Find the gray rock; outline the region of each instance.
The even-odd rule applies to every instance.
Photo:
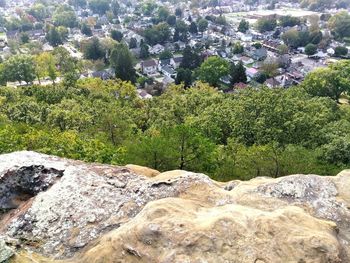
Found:
[[[61,258],[71,257],[79,249],[84,247],[93,240],[112,229],[116,228],[124,223],[129,219],[137,215],[146,204],[152,201],[168,197],[175,197],[191,186],[202,183],[214,186],[213,182],[207,176],[188,172],[172,180],[161,181],[153,181],[146,177],[138,175],[123,167],[94,164],[88,164],[76,161],[60,159],[45,155],[27,152],[19,152],[1,156],[0,165],[0,172],[3,178],[10,178],[23,177],[23,167],[39,167],[32,177],[42,178],[42,169],[49,171],[46,175],[56,171],[61,176],[52,184],[48,183],[45,191],[38,191],[28,210],[22,211],[21,215],[10,222],[5,229],[6,234],[13,238],[28,240],[33,243],[37,242],[44,243],[37,251],[44,254],[57,255]],[[15,154],[18,158],[14,161]]]
[[[14,255],[14,251],[6,245],[4,239],[3,241],[1,235],[0,237],[0,263],[4,263],[8,260]]]
[[[152,178],[140,175],[125,167],[85,163],[31,152],[19,152],[0,156],[0,235],[5,235],[5,242],[0,243],[0,252],[12,257],[14,251],[10,247],[20,247],[37,254],[58,259],[71,258],[99,243],[100,237],[105,237],[106,243],[110,244],[108,233],[127,230],[124,238],[120,239],[125,254],[139,259],[143,258],[145,262],[159,262],[155,260],[145,260],[146,253],[142,250],[142,246],[155,246],[155,250],[166,244],[171,245],[170,240],[179,239],[179,249],[193,247],[201,257],[208,246],[222,246],[225,253],[230,251],[235,255],[243,246],[249,256],[255,248],[243,242],[247,237],[246,233],[250,231],[250,238],[262,245],[266,243],[273,244],[273,249],[279,249],[281,244],[274,244],[278,237],[293,255],[295,251],[295,244],[300,244],[300,250],[313,257],[315,251],[324,251],[323,234],[329,235],[325,246],[329,248],[331,263],[350,262],[350,195],[348,190],[350,185],[350,172],[334,177],[324,177],[313,175],[295,175],[277,179],[267,178],[257,178],[248,182],[234,181],[224,184],[213,181],[206,175],[182,171],[174,171],[160,174]],[[295,240],[289,244],[285,239],[298,223],[303,220],[303,215],[311,221],[323,226],[314,233],[312,229],[315,224],[305,222],[313,243],[307,238],[301,242]],[[198,217],[200,224],[196,225],[198,231],[202,231],[202,227],[209,227],[202,240],[191,228],[192,220]],[[188,242],[180,234],[189,226],[187,235],[191,237]],[[284,227],[286,217],[289,221],[287,230],[282,232],[275,227]],[[234,237],[229,247],[223,244],[227,237]],[[306,253],[303,243],[312,246],[310,254]],[[230,247],[235,244],[239,244],[239,250],[232,252]],[[260,259],[256,256],[256,262],[283,262]],[[169,228],[169,237],[163,236],[164,228]],[[137,242],[133,244],[124,242],[135,237]],[[160,262],[175,262],[170,253],[169,260]],[[187,262],[179,254],[178,262]],[[188,223],[182,224],[183,217],[188,217]],[[22,196],[22,191],[29,192],[29,196]],[[165,241],[162,245],[158,244],[160,237]],[[152,208],[150,213],[144,212],[147,207]],[[256,250],[257,254],[270,249]],[[231,229],[236,229],[234,234],[228,234]],[[138,222],[139,215],[143,214],[142,221]],[[119,251],[113,245],[110,251]],[[97,262],[88,258],[84,262]],[[217,250],[212,249],[215,253],[224,254]],[[226,237],[220,240],[220,233]],[[206,221],[208,216],[214,220]],[[232,215],[239,215],[238,220]],[[319,238],[312,237],[318,233]],[[224,262],[211,260],[207,262]],[[207,214],[204,210],[212,211]],[[164,217],[164,221],[157,220]],[[264,227],[259,224],[265,222]],[[121,262],[135,262],[126,260]]]

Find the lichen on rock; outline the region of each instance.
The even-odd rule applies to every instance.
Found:
[[[184,171],[173,171],[161,173],[151,169],[131,165],[126,167],[84,163],[31,152],[19,152],[0,156],[0,204],[4,208],[0,221],[0,235],[15,241],[4,246],[17,253],[12,262],[21,262],[20,258],[25,257],[27,263],[34,254],[37,262],[84,262],[253,262],[277,263],[284,262],[350,262],[350,195],[348,191],[350,184],[350,172],[345,171],[336,177],[324,177],[313,175],[294,175],[282,178],[256,178],[248,182],[234,181],[226,183],[215,182],[206,175]],[[19,203],[13,202],[22,191],[31,193]]]
[[[4,240],[2,239],[4,238],[0,236],[0,262],[7,262],[14,254],[14,250],[6,245]]]

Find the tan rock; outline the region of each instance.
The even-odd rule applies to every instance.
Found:
[[[99,262],[159,262],[200,263],[204,262],[275,263],[350,263],[350,171],[345,171],[335,177],[325,177],[314,175],[293,175],[277,179],[267,178],[256,178],[248,182],[235,181],[224,183],[215,182],[205,175],[182,171],[174,171],[158,174],[142,167],[131,168],[85,163],[29,152],[20,152],[0,156],[0,210],[0,227],[0,234],[12,240],[13,250],[17,247],[17,253],[11,262]],[[16,192],[7,189],[16,189],[17,177],[23,177],[30,182],[33,176],[37,191],[28,199],[19,204],[8,201],[17,199]]]
[[[146,167],[137,165],[129,164],[125,166],[125,167],[129,169],[133,172],[137,174],[139,174],[148,177],[154,177],[160,174],[160,172],[156,170]]]
[[[252,208],[231,204],[217,207],[207,206],[200,202],[193,201],[176,198],[168,198],[149,203],[135,218],[118,229],[111,232],[102,238],[89,249],[83,252],[83,256],[76,257],[73,262],[157,262],[161,263],[172,262],[264,262],[268,263],[293,262],[340,262],[341,247],[336,237],[336,224],[315,218],[307,214],[300,208],[291,206],[270,212],[266,212]]]

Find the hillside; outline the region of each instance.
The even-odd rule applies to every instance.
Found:
[[[177,170],[160,174],[154,170],[134,165],[123,167],[87,163],[26,151],[0,155],[0,262],[96,262],[253,262],[257,263],[286,262],[349,262],[350,256],[349,244],[350,240],[350,195],[348,190],[350,185],[350,173],[345,171],[334,177],[311,175],[293,175],[276,179],[261,177],[248,181],[234,181],[222,183],[211,180],[207,175]]]
[[[278,177],[297,173],[327,175],[335,175],[350,166],[350,138],[348,132],[350,128],[350,106],[337,104],[332,98],[312,96],[301,87],[295,87],[287,89],[248,88],[236,93],[223,93],[203,82],[187,89],[180,85],[171,86],[161,95],[149,100],[139,99],[134,85],[118,80],[103,81],[96,79],[86,79],[78,82],[77,86],[67,87],[58,85],[45,87],[31,86],[16,89],[8,88],[0,88],[0,153],[9,153],[15,151],[29,150],[51,155],[92,162],[120,165],[131,163],[149,167],[163,172],[177,169],[203,173],[218,181],[248,180],[258,176]]]

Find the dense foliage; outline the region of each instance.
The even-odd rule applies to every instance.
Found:
[[[24,149],[89,161],[118,164],[134,163],[151,167],[161,170],[184,169],[206,173],[219,180],[247,179],[257,176],[280,176],[293,173],[305,173],[334,174],[349,165],[350,139],[348,133],[350,126],[350,113],[348,107],[341,107],[332,99],[325,97],[316,97],[302,86],[288,89],[248,89],[235,94],[223,94],[205,84],[198,83],[193,87],[185,89],[181,86],[170,87],[164,94],[151,100],[142,100],[138,98],[134,86],[128,82],[116,81],[104,81],[97,79],[80,80],[75,86],[59,84],[44,87],[30,86],[15,89],[11,88],[0,88],[0,153]]]

